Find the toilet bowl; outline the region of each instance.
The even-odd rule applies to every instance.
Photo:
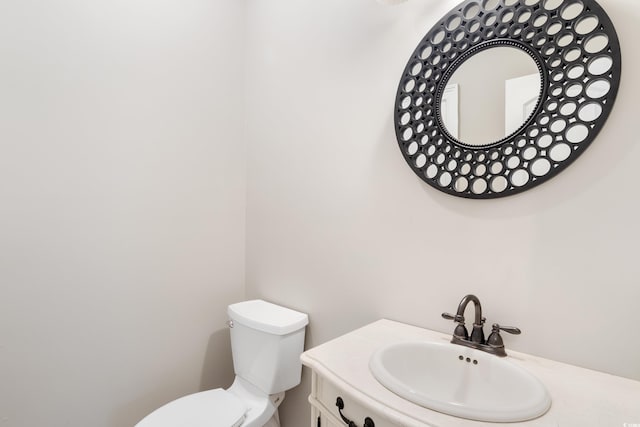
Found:
[[[285,392],[299,384],[301,376],[301,365],[299,357],[303,350],[305,326],[309,323],[306,314],[260,300],[252,300],[230,305],[228,311],[234,369],[236,376],[232,386],[226,390],[220,388],[192,394],[170,402],[154,411],[138,423],[135,427],[280,427],[278,408],[285,396]]]
[[[229,390],[219,389],[210,390],[189,395],[173,401],[154,411],[137,424],[135,427],[280,427],[279,418],[277,410],[284,397],[284,392],[267,396],[237,377]]]

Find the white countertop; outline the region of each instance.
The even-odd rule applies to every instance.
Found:
[[[380,347],[394,343],[409,341],[449,342],[452,336],[397,322],[383,319],[304,352],[301,358],[304,365],[309,367],[350,394],[350,397],[369,407],[402,426],[472,427],[491,426],[496,427],[495,423],[480,422],[462,419],[430,410],[409,402],[388,390],[377,381],[369,371],[369,357]],[[512,351],[507,348],[509,361],[529,371],[543,382],[551,395],[552,406],[546,414],[534,420],[518,423],[500,423],[504,425],[518,425],[530,427],[633,427],[640,424],[640,382]]]

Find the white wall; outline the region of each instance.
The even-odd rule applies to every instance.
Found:
[[[410,170],[399,152],[393,130],[393,104],[398,81],[412,50],[432,24],[457,4],[458,0],[413,0],[394,7],[383,6],[372,0],[249,0],[247,30],[248,155],[247,296],[264,298],[310,313],[307,346],[314,346],[381,317],[391,318],[448,333],[454,328],[439,313],[455,310],[461,297],[472,292],[481,298],[488,322],[522,327],[522,336],[505,338],[507,347],[640,380],[640,341],[631,338],[637,335],[637,305],[640,298],[640,268],[636,247],[640,237],[637,166],[640,150],[637,140],[637,95],[640,91],[640,57],[635,54],[640,5],[636,0],[599,0],[616,24],[623,50],[623,81],[613,113],[597,140],[572,166],[551,181],[523,194],[499,200],[477,201],[451,197],[424,184]],[[302,386],[287,395],[282,412],[285,427],[308,426],[308,373]]]
[[[244,298],[245,147],[242,136],[243,3],[235,0],[115,0],[106,1],[62,0],[46,1],[22,0],[0,2],[0,425],[8,427],[131,426],[151,410],[183,394],[218,386],[228,386],[233,377],[227,331],[224,327],[226,305]]]

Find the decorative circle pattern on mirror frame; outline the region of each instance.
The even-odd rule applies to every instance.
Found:
[[[508,196],[527,190],[548,180],[563,170],[585,150],[601,130],[613,106],[620,82],[621,66],[620,45],[613,24],[601,6],[594,0],[465,0],[441,19],[426,35],[415,50],[405,69],[397,92],[395,110],[395,127],[397,139],[404,158],[415,173],[428,184],[448,194],[467,198],[484,199]],[[531,115],[516,132],[499,141],[480,146],[469,146],[451,136],[446,130],[440,114],[440,102],[448,78],[469,56],[498,45],[521,48],[535,60],[541,74],[542,85],[537,105]]]

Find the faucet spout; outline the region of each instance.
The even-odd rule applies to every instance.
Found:
[[[461,301],[458,307],[457,316],[463,316],[467,306],[470,302],[473,302],[475,311],[474,325],[483,323],[482,318],[482,309],[481,304],[478,298],[474,295],[466,295]]]
[[[461,301],[458,308],[456,315],[457,317],[464,318],[464,313],[468,304],[473,301],[474,306],[475,314],[472,332],[471,335],[470,340],[475,343],[480,344],[485,344],[485,338],[483,329],[483,325],[485,320],[482,315],[482,309],[481,304],[478,298],[474,295],[465,295]]]

